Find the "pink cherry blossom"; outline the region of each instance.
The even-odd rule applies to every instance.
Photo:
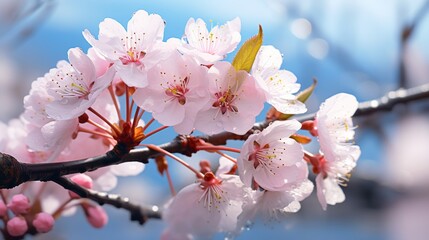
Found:
[[[244,142],[240,155],[237,160],[239,176],[246,186],[253,186],[254,181],[259,186],[266,190],[275,191],[283,191],[289,189],[291,184],[306,178],[307,174],[307,165],[303,160],[304,153],[301,145],[289,137],[301,128],[301,124],[295,120],[290,120],[286,121],[278,121],[274,122],[260,133],[253,134]]]
[[[168,43],[172,43],[178,47],[178,50],[184,54],[193,56],[200,64],[210,65],[225,58],[227,54],[233,51],[241,40],[240,30],[241,26],[240,18],[236,18],[231,21],[229,21],[225,24],[220,26],[217,25],[208,30],[205,22],[201,19],[194,20],[194,18],[190,18],[185,28],[185,34],[182,40],[176,39],[169,39]]]
[[[208,134],[215,134],[223,131],[227,131],[238,134],[244,134],[252,127],[255,122],[255,117],[262,111],[265,98],[263,93],[257,85],[254,78],[246,72],[242,70],[236,71],[230,63],[226,62],[218,62],[209,68],[207,83],[209,90],[209,95],[210,99],[206,107],[201,110],[197,115],[195,123],[196,129]]]
[[[288,114],[298,114],[306,112],[306,108],[304,104],[298,100],[294,94],[300,89],[300,84],[296,83],[297,79],[295,75],[291,72],[286,70],[280,70],[282,62],[282,56],[279,50],[271,46],[262,46],[259,51],[252,67],[251,74],[256,78],[257,82],[264,92],[268,103],[275,107],[280,112]]]
[[[207,68],[199,65],[191,58],[175,53],[169,59],[151,69],[148,74],[149,78],[149,85],[145,88],[139,89],[133,94],[133,98],[137,104],[145,110],[153,113],[153,117],[158,120],[161,124],[168,126],[174,126],[175,130],[180,134],[188,134],[193,130],[195,118],[197,113],[209,100],[206,80]]]
[[[145,87],[147,84],[147,70],[151,68],[159,62],[167,58],[172,52],[168,45],[162,42],[164,31],[164,22],[160,16],[156,14],[149,14],[143,10],[138,10],[132,17],[128,23],[127,30],[115,20],[108,18],[99,24],[99,35],[97,41],[86,29],[83,33],[85,38],[94,48],[98,52],[109,60],[114,62],[114,66],[120,76],[127,85],[138,87]]]
[[[77,48],[73,48],[68,51],[68,53],[70,64],[64,61],[59,63],[56,69],[52,69],[45,77],[48,81],[48,93],[55,99],[46,106],[46,111],[49,116],[56,120],[64,120],[76,118],[83,114],[95,101],[98,96],[109,86],[113,79],[115,73],[113,68],[109,69],[103,76],[97,78],[95,68],[90,58]]]
[[[246,202],[243,206],[243,210],[238,219],[239,223],[237,227],[242,228],[248,221],[252,221],[255,217],[260,216],[266,220],[270,220],[277,219],[280,214],[290,213],[294,213],[300,210],[301,206],[300,202],[306,198],[312,193],[314,186],[312,182],[306,178],[298,181],[290,185],[289,189],[282,191],[256,191],[253,196],[253,201]]]
[[[28,212],[30,207],[29,198],[22,194],[17,194],[15,195],[14,195],[8,205],[7,205],[10,210],[15,214],[24,214]]]
[[[22,217],[12,217],[7,223],[7,230],[8,232],[11,236],[16,237],[24,235],[27,231],[28,230],[28,226],[26,220]]]
[[[185,236],[192,235],[196,237],[207,237],[219,232],[229,232],[235,230],[238,216],[241,212],[241,208],[245,195],[243,185],[238,177],[233,175],[223,175],[217,179],[212,172],[207,172],[202,183],[194,183],[184,188],[174,197],[165,210],[163,218],[167,224],[168,232],[172,232],[180,236]]]
[[[48,81],[46,77],[50,75],[46,73],[45,77],[42,77],[33,82],[30,92],[24,99],[24,105],[25,111],[20,117],[24,124],[26,132],[27,132],[25,142],[31,151],[47,153],[45,154],[50,156],[42,160],[51,161],[57,157],[64,148],[68,145],[72,138],[73,133],[77,130],[78,124],[78,119],[62,120],[56,121],[47,114],[46,109],[48,104],[55,100],[48,92]]]
[[[317,113],[315,120],[315,126],[317,130],[318,138],[320,146],[320,150],[323,155],[319,162],[318,170],[320,173],[316,179],[318,198],[323,208],[326,209],[327,204],[333,205],[344,201],[345,197],[343,192],[339,186],[348,180],[348,175],[352,169],[356,166],[356,162],[360,155],[360,148],[352,143],[354,136],[354,129],[351,116],[352,117],[358,107],[358,103],[355,97],[349,94],[341,93],[329,98],[321,105],[320,109]]]
[[[41,233],[45,233],[50,231],[53,227],[55,221],[53,217],[49,214],[44,212],[41,212],[37,214],[32,222],[33,226],[36,228],[37,232]]]

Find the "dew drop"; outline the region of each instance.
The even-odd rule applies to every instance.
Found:
[[[250,231],[253,226],[254,223],[251,221],[246,221],[245,225],[243,226],[243,230],[248,231]]]

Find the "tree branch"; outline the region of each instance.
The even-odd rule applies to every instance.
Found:
[[[156,206],[152,206],[152,208],[145,208],[139,205],[131,203],[128,198],[122,198],[121,196],[114,194],[110,194],[102,192],[98,192],[93,190],[84,188],[77,184],[64,177],[53,178],[52,181],[73,192],[79,195],[80,197],[90,199],[96,202],[100,205],[108,204],[119,208],[125,209],[131,213],[130,220],[139,222],[140,225],[143,225],[147,220],[151,218],[156,219],[161,219],[161,213],[157,210],[160,209]]]
[[[0,168],[3,170],[0,174],[0,188],[11,188],[28,181],[50,181],[56,179],[64,175],[93,171],[99,168],[125,162],[137,162],[148,163],[150,158],[154,158],[162,154],[147,148],[136,149],[129,151],[120,146],[115,146],[115,148],[104,155],[97,157],[61,163],[54,163],[32,164],[21,163],[11,156],[0,153]],[[429,99],[429,83],[418,87],[407,89],[400,89],[395,91],[389,92],[381,98],[360,103],[359,107],[354,116],[360,117],[383,111],[389,111],[399,104],[405,104],[423,99]],[[270,121],[257,123],[244,135],[239,135],[228,132],[223,132],[208,136],[185,136],[181,135],[177,137],[171,142],[160,145],[161,148],[172,153],[180,153],[189,156],[198,151],[195,148],[199,141],[203,141],[215,145],[225,145],[228,140],[246,140],[248,136],[257,131],[261,131],[269,125]],[[315,113],[296,117],[294,118],[300,121],[313,120]]]

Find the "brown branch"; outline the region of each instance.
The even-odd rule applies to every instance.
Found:
[[[99,157],[60,163],[27,164],[18,162],[15,158],[5,154],[0,154],[0,167],[2,171],[0,174],[0,188],[11,188],[28,181],[50,181],[64,175],[93,171],[99,168],[125,162],[137,162],[148,163],[150,158],[154,158],[162,154],[147,148],[135,149],[130,151],[122,149],[118,145],[114,149]],[[359,107],[354,116],[359,117],[366,116],[374,113],[391,110],[397,105],[404,104],[422,99],[429,99],[429,83],[418,87],[407,89],[401,89],[390,92],[381,98],[360,103]],[[204,141],[216,145],[225,145],[228,140],[246,140],[248,136],[256,131],[261,131],[269,125],[269,121],[257,123],[244,135],[239,135],[228,132],[223,132],[208,136],[178,136],[171,142],[160,145],[161,148],[172,153],[179,153],[190,156],[197,151],[195,147],[198,141]],[[314,118],[314,113],[301,116],[294,118],[300,121],[306,121]]]
[[[100,205],[108,204],[118,208],[125,209],[131,213],[130,220],[139,222],[140,225],[143,225],[149,218],[156,219],[161,219],[161,213],[155,205],[150,208],[145,208],[139,205],[130,202],[129,198],[123,198],[118,195],[99,192],[89,189],[84,188],[64,177],[60,177],[51,180],[63,187],[79,195],[80,197],[90,199],[96,202]]]

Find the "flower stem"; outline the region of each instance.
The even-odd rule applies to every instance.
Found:
[[[177,194],[176,193],[171,177],[171,176],[169,172],[168,168],[166,168],[165,171],[169,186],[171,193],[173,197]]]
[[[141,144],[152,150],[157,151],[161,153],[166,155],[175,160],[190,170],[195,173],[198,177],[203,178],[204,176],[202,173],[197,170],[181,159],[173,154],[155,145],[151,144]]]
[[[104,137],[106,138],[113,139],[113,137],[111,135],[103,133],[88,129],[84,128],[79,126],[78,131],[81,132],[92,134],[98,136]]]
[[[162,126],[152,131],[147,134],[145,134],[145,138],[147,138],[152,135],[165,129],[169,127],[167,126]]]
[[[56,211],[54,211],[54,213],[52,215],[54,219],[56,219],[60,217],[61,213],[65,208],[72,200],[72,198],[70,198],[67,200],[58,207]]]
[[[234,158],[220,151],[216,151],[216,153],[222,156],[223,157],[224,157],[232,162],[236,164],[237,162],[238,161]]]
[[[153,118],[152,117],[146,125],[145,123],[145,126],[143,128],[143,132],[146,131],[149,126],[153,123],[155,119]]]
[[[137,106],[134,116],[132,129],[135,129],[138,125],[138,123],[142,116],[145,111],[139,107]],[[143,111],[140,111],[141,110]]]
[[[113,87],[111,86],[109,86],[109,92],[115,107],[118,117],[119,120],[123,120],[122,119],[121,115],[118,101],[113,91]]]
[[[90,106],[89,110],[102,120],[111,127],[114,132],[118,135],[122,134],[121,133],[121,131],[107,119],[91,107]]]
[[[127,85],[125,90],[126,96],[126,122],[130,122],[131,114],[130,104],[129,99],[130,98],[129,93],[129,89]]]
[[[233,148],[225,146],[218,146],[208,145],[205,145],[201,146],[196,146],[197,151],[198,150],[213,151],[217,151],[222,150],[231,152],[240,153],[241,151],[239,149],[235,148]]]

